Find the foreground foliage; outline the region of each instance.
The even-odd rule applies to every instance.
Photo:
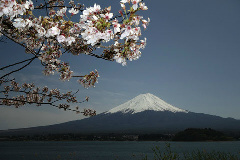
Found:
[[[198,150],[187,153],[185,153],[182,155],[173,151],[172,152],[171,145],[168,143],[167,142],[165,148],[162,152],[158,146],[157,146],[152,149],[154,153],[154,160],[239,160],[240,155],[240,151],[238,155],[237,155],[229,153],[217,151],[210,151],[210,152],[203,150]],[[150,160],[147,155],[141,160]]]

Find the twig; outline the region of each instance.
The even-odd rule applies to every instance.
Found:
[[[13,73],[16,72],[20,71],[21,70],[32,63],[33,60],[37,58],[38,57],[33,57],[27,64],[20,68],[16,70],[10,72],[6,74],[1,77],[0,78],[1,79],[2,79],[7,76],[8,76]]]
[[[7,42],[3,40],[3,37],[2,39],[1,37],[0,42],[4,43],[8,43]]]
[[[67,6],[48,6],[44,5],[44,6],[34,8],[34,9],[38,9],[49,8],[59,8],[64,7],[69,8],[73,8],[73,7]],[[73,9],[77,9],[82,12],[83,12],[83,9],[81,9],[78,7],[74,7],[75,8]]]
[[[83,76],[71,76],[74,77],[85,77]]]
[[[30,58],[19,62],[17,62],[13,64],[0,68],[0,70],[3,70],[9,67],[19,64],[23,63],[32,59],[33,58]]]
[[[114,61],[112,60],[111,60],[102,56],[100,56],[96,54],[90,52],[85,54],[88,55],[98,58],[110,61]]]
[[[121,15],[117,15],[113,17],[110,19],[110,21],[116,18],[119,18],[123,16]],[[125,13],[127,14],[123,13],[123,15],[127,15],[131,13],[129,12]],[[123,21],[123,20],[122,19],[122,21]]]

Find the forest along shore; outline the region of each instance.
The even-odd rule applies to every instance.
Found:
[[[209,128],[201,129],[193,128],[189,128],[185,130],[174,134],[117,134],[113,133],[109,134],[88,134],[90,135],[76,134],[71,133],[65,134],[59,134],[37,135],[25,135],[5,136],[0,136],[0,141],[236,141],[240,140],[240,133],[231,133],[225,134],[219,131],[214,130]]]

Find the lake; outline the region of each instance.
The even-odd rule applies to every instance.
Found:
[[[153,157],[153,153],[152,148],[157,145],[160,149],[160,150],[164,150],[166,142],[142,141],[58,141],[60,142],[52,141],[30,141],[22,142],[0,142],[0,159],[3,160],[67,160],[131,160],[136,160],[142,157],[147,154],[149,158]],[[240,141],[235,141],[231,142],[169,142],[173,151],[180,153],[189,152],[194,150],[219,151],[229,152],[233,154],[239,154],[240,150]]]

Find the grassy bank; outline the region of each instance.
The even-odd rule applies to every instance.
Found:
[[[160,150],[159,146],[158,148],[157,146],[152,149],[154,154],[154,159],[150,158],[146,155],[141,159],[144,160],[239,160],[240,158],[240,152],[236,155],[230,153],[215,151],[210,151],[210,152],[203,150],[202,151],[198,150],[187,153],[181,154],[175,153],[177,152],[172,151],[171,146],[169,143],[166,143],[165,148],[164,150]]]

